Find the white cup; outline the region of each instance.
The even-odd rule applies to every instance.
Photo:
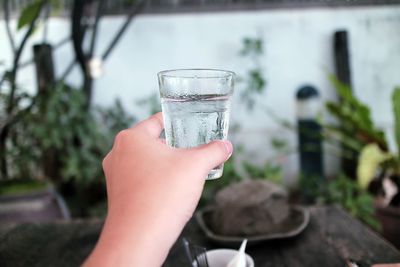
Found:
[[[209,264],[209,267],[226,267],[228,264],[234,257],[238,252],[238,250],[230,249],[216,249],[214,250],[210,250],[206,252],[208,264]],[[246,255],[246,267],[254,267],[254,262],[252,258],[247,254]]]

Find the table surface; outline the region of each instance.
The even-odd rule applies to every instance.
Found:
[[[253,257],[256,267],[276,266],[281,267],[321,266],[328,267],[345,266],[346,259],[352,259],[368,266],[374,263],[383,262],[387,263],[400,262],[400,252],[383,239],[339,208],[330,206],[331,207],[310,207],[311,218],[310,223],[304,231],[296,237],[284,240],[275,240],[248,247],[247,253]],[[41,224],[25,224],[0,226],[0,266],[6,267],[11,266],[15,267],[22,266],[79,266],[92,249],[98,237],[102,224],[101,220],[79,220],[75,221]],[[204,246],[208,249],[217,248],[218,246],[207,240],[193,219],[187,225],[181,235],[186,237],[193,243]],[[171,249],[169,256],[163,266],[169,267],[188,266],[180,240]]]

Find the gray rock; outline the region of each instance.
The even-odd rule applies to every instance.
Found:
[[[212,225],[215,232],[224,235],[246,235],[244,236],[270,233],[274,232],[279,228],[279,224],[283,222],[289,215],[289,207],[287,203],[287,192],[279,186],[270,182],[261,180],[248,180],[242,182],[233,184],[218,192],[216,196],[216,206],[212,221]]]

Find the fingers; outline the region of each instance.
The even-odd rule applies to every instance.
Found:
[[[232,155],[233,151],[233,146],[229,141],[225,140],[217,140],[201,146],[194,148],[188,150],[198,161],[206,165],[209,170],[225,162]]]
[[[105,173],[108,170],[110,165],[111,151],[104,157],[104,158],[102,162],[102,166]]]
[[[135,129],[147,132],[150,136],[158,138],[164,128],[163,118],[162,116],[162,112],[158,112],[147,119],[142,121],[133,127]]]

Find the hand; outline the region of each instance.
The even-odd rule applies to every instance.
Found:
[[[199,147],[190,149],[178,149],[167,146],[163,140],[159,138],[163,125],[161,113],[157,113],[148,119],[141,122],[132,128],[121,132],[116,136],[113,148],[103,161],[103,167],[106,178],[108,201],[108,212],[100,239],[94,251],[85,263],[86,266],[160,266],[166,258],[169,250],[192,215],[200,198],[207,174],[215,167],[227,160],[232,153],[232,144],[227,141],[215,141]]]

